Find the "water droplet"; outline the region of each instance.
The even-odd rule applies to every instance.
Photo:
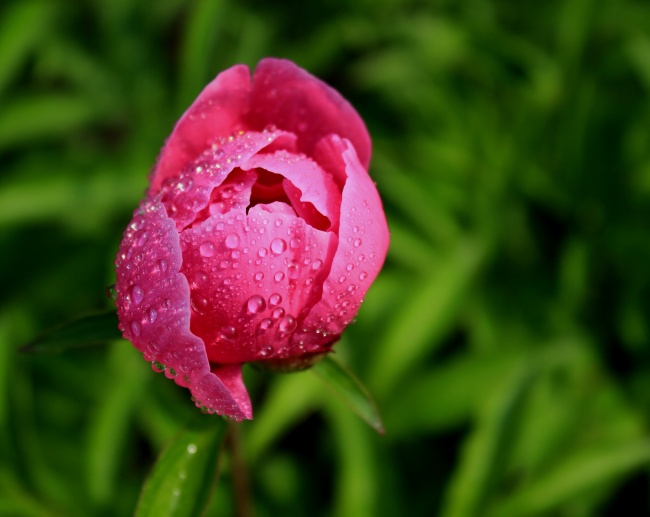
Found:
[[[276,227],[280,227],[283,223],[282,219],[276,219],[274,224],[275,224]]]
[[[268,329],[272,326],[273,322],[271,319],[266,318],[259,322],[259,329],[262,331],[264,331]]]
[[[178,183],[178,189],[184,192],[191,190],[192,186],[193,186],[193,182],[191,178],[182,178]]]
[[[140,230],[135,234],[136,240],[137,238],[136,245],[139,246],[143,246],[146,242],[148,237],[148,233],[144,230]]]
[[[311,266],[313,270],[317,270],[321,268],[323,264],[323,262],[319,259],[317,259],[313,261],[312,266]]]
[[[368,274],[365,272],[361,272],[359,276],[360,281],[361,280],[365,280],[367,278]]]
[[[258,250],[258,256],[261,258],[263,258],[267,256],[268,252],[269,251],[265,248],[263,247]]]
[[[227,269],[229,267],[230,263],[226,260],[222,260],[219,265],[221,269]]]
[[[296,329],[297,325],[297,321],[293,316],[288,315],[281,320],[278,327],[281,332],[288,333],[292,332]]]
[[[202,256],[208,258],[214,256],[216,249],[213,243],[209,241],[206,241],[201,244],[199,248],[199,251]]]
[[[236,259],[240,258],[241,254],[242,253],[238,250],[233,250],[231,253],[231,258]]]
[[[359,228],[358,226],[354,226],[353,229],[353,233],[357,233],[359,232]]]
[[[259,281],[263,280],[264,276],[265,275],[261,272],[256,272],[254,276],[254,280],[259,282]]]
[[[167,271],[168,265],[167,260],[163,259],[160,259],[158,263],[158,269],[159,269],[161,273],[165,273]]]
[[[141,287],[140,287],[136,285],[132,288],[132,299],[135,304],[138,305],[141,303],[144,297],[144,292]]]
[[[343,275],[341,276],[340,276],[338,280],[340,284],[341,283],[344,283],[346,279],[347,278]]]
[[[277,255],[281,254],[286,250],[287,246],[286,242],[282,239],[278,238],[276,238],[272,240],[270,247],[272,252]]]
[[[282,299],[281,295],[277,293],[273,293],[269,298],[269,306],[274,307],[281,303]]]
[[[230,249],[236,248],[239,244],[240,243],[240,239],[238,235],[233,233],[226,235],[225,242],[225,246]]]
[[[302,244],[302,240],[299,238],[292,238],[290,241],[290,247],[293,249],[300,248]]]
[[[354,269],[354,265],[352,263],[348,263],[346,267],[347,272],[348,271],[352,271]]]
[[[264,300],[261,296],[257,295],[253,295],[248,299],[247,304],[247,308],[249,313],[253,314],[257,314],[262,312],[266,308],[266,304]]]
[[[188,454],[195,454],[197,451],[197,446],[194,444],[188,444],[187,449]]]
[[[141,333],[141,327],[140,323],[136,321],[132,321],[131,326],[131,331],[134,337],[139,337]]]
[[[221,337],[227,340],[231,340],[235,337],[236,333],[236,328],[233,326],[230,325],[222,327],[221,332]]]
[[[288,275],[290,279],[295,279],[299,278],[300,274],[300,270],[299,266],[293,264],[288,267]]]
[[[359,238],[355,238],[353,242],[354,247],[358,247],[362,244],[362,240]]]
[[[274,319],[278,319],[283,317],[285,313],[285,310],[281,307],[277,307],[273,310],[272,315],[272,316]]]
[[[148,316],[149,320],[150,323],[154,323],[156,320],[158,316],[158,313],[155,308],[150,308],[148,312]]]
[[[151,364],[152,368],[156,373],[160,373],[164,371],[166,368],[167,367],[163,364],[157,361],[152,361]]]
[[[276,272],[274,276],[274,280],[277,282],[281,282],[283,280],[285,276],[283,272]]]

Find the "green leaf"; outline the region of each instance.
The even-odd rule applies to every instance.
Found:
[[[122,338],[121,334],[117,326],[118,320],[115,311],[111,310],[107,312],[87,315],[56,327],[42,334],[33,341],[20,347],[20,352],[36,354],[59,353],[68,349],[93,345]]]
[[[203,515],[209,505],[217,477],[219,454],[227,426],[226,422],[221,418],[213,416],[203,416],[178,434],[166,449],[161,454],[143,487],[136,512],[136,517],[196,516]]]
[[[519,517],[542,514],[575,500],[580,495],[602,489],[604,485],[614,482],[635,470],[650,463],[650,443],[646,438],[632,443],[625,443],[590,451],[581,451],[568,457],[559,465],[493,509],[488,515],[495,517]]]
[[[504,473],[508,454],[517,422],[521,415],[529,389],[536,373],[533,366],[524,360],[521,367],[509,375],[501,388],[486,404],[482,409],[475,429],[465,442],[462,457],[451,481],[442,515],[444,517],[470,517],[483,515],[482,510],[493,495]]]
[[[375,403],[368,391],[352,373],[333,357],[330,355],[318,363],[311,369],[316,375],[320,379],[342,397],[355,413],[380,434],[384,434],[384,428]]]

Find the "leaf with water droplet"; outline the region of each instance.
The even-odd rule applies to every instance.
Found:
[[[69,349],[95,345],[122,338],[121,333],[118,328],[118,320],[114,309],[106,312],[86,315],[48,330],[43,333],[31,342],[20,347],[20,351],[24,353],[41,354],[48,354],[59,353]]]
[[[135,517],[172,516],[177,517],[203,515],[210,503],[218,473],[218,459],[227,425],[224,419],[213,416],[201,416],[176,436],[161,454],[144,484],[140,496]]]
[[[373,399],[368,391],[352,372],[343,365],[330,354],[312,367],[311,371],[315,373],[317,377],[330,387],[348,404],[351,409],[369,425],[380,434],[384,434],[384,429],[383,424],[375,403]]]

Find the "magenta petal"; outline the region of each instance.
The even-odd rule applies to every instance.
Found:
[[[250,110],[247,119],[252,128],[261,129],[269,125],[297,134],[299,150],[312,157],[317,142],[328,134],[336,134],[348,139],[353,143],[362,165],[367,168],[369,164],[371,152],[371,142],[365,125],[356,111],[337,91],[288,60],[272,58],[265,58],[258,64],[253,77],[250,106]]]
[[[250,399],[242,378],[242,365],[227,365],[213,366],[212,373],[217,376],[230,393],[243,413],[248,415],[249,420],[252,416],[252,407]]]
[[[163,368],[178,384],[189,388],[197,403],[216,413],[230,416],[236,419],[251,418],[250,405],[239,406],[242,399],[241,393],[231,394],[228,387],[218,377],[211,373],[203,341],[190,332],[190,291],[186,278],[179,272],[182,264],[179,240],[173,220],[169,218],[162,204],[155,200],[145,200],[135,214],[123,237],[117,257],[116,303],[120,327],[125,338],[144,354],[146,360],[154,362],[157,368]]]
[[[382,206],[376,187],[359,161],[351,143],[336,136],[332,136],[321,141],[316,151],[316,158],[319,163],[326,161],[318,159],[322,156],[330,156],[329,165],[338,167],[339,171],[332,171],[335,175],[347,177],[342,195],[341,216],[339,231],[339,244],[334,257],[330,273],[323,286],[323,299],[313,307],[303,325],[307,331],[294,337],[313,343],[329,344],[333,336],[337,337],[355,316],[368,289],[382,267],[389,243],[389,233]],[[337,161],[330,158],[340,157]]]
[[[247,107],[249,100],[250,76],[249,69],[244,65],[237,65],[220,73],[204,90],[179,120],[161,152],[151,177],[150,193],[156,193],[165,179],[176,175],[208,148],[216,138],[225,137],[244,128],[241,118]]]
[[[210,362],[222,364],[236,364],[273,358],[282,358],[301,353],[300,343],[292,344],[292,336],[310,309],[321,297],[322,284],[329,271],[337,240],[335,234],[318,230],[306,224],[284,203],[276,202],[269,205],[256,205],[246,214],[244,210],[214,215],[197,226],[185,230],[181,235],[183,250],[183,271],[190,281],[192,306],[191,330],[195,334],[203,337]]]
[[[290,181],[293,186],[297,188],[299,193],[292,189],[287,190],[287,194],[291,200],[299,215],[309,221],[308,217],[302,212],[303,204],[308,203],[312,204],[318,212],[328,218],[333,228],[338,228],[339,212],[342,195],[332,177],[320,168],[317,163],[308,157],[297,155],[280,150],[274,153],[254,155],[240,167],[245,170],[256,168],[261,168],[280,175]]]
[[[254,155],[277,140],[285,140],[286,134],[279,131],[271,132],[242,132],[233,136],[215,140],[211,146],[181,170],[177,171],[175,176],[166,180],[160,190],[160,196],[168,212],[175,222],[178,232],[194,222],[204,209],[208,209],[212,201],[219,202],[213,195],[215,190],[223,183],[235,169]],[[237,200],[244,205],[242,209],[248,204],[248,200],[232,193],[234,198],[227,204],[231,205]]]

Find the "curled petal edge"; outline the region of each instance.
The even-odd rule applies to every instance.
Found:
[[[252,418],[252,409],[248,395],[241,379],[241,365],[231,365],[211,370],[203,341],[190,332],[190,289],[185,276],[180,273],[182,257],[179,241],[174,222],[167,214],[161,202],[154,198],[143,202],[125,232],[117,257],[116,305],[122,333],[156,368],[165,370],[165,374],[181,386],[189,388],[197,405],[208,412],[212,412],[239,420]]]

